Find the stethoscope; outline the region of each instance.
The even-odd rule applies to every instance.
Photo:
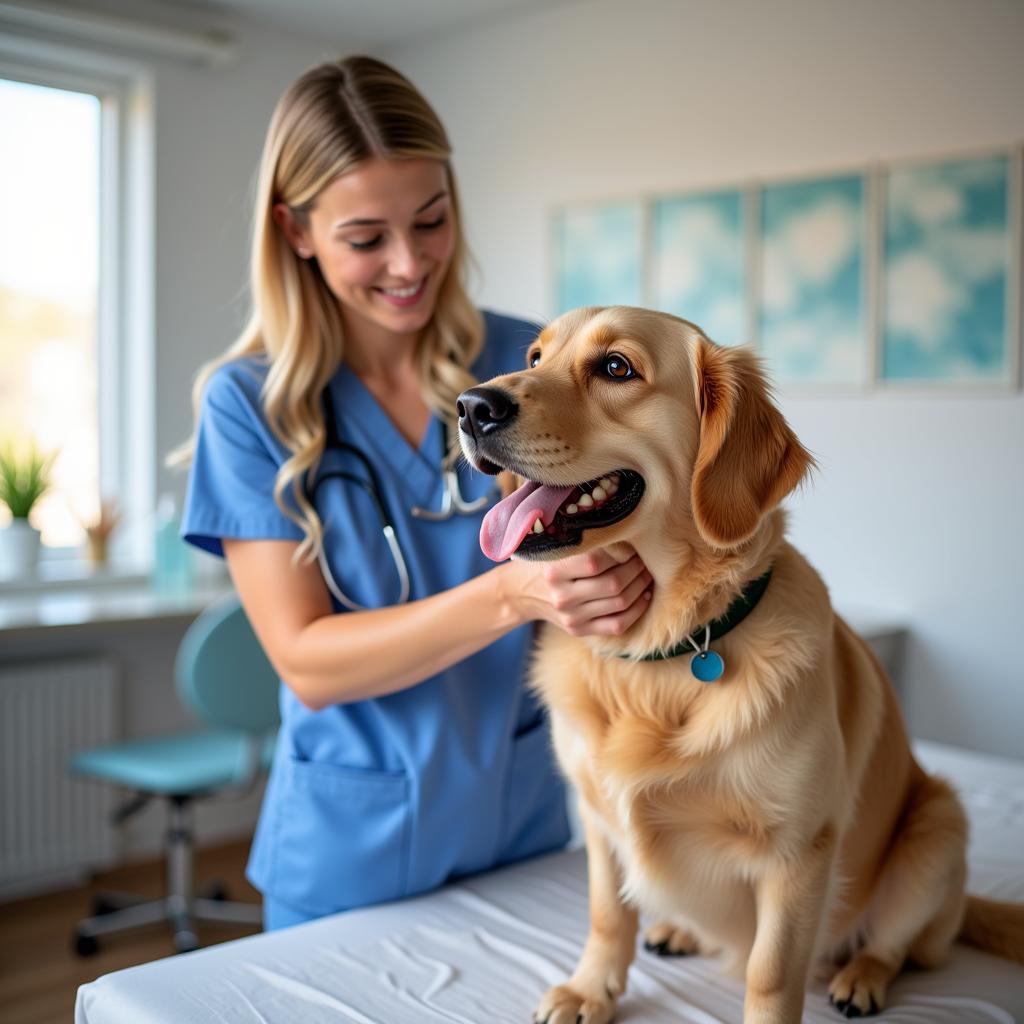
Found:
[[[400,594],[395,604],[407,603],[410,593],[410,581],[408,569],[393,523],[383,499],[383,490],[379,477],[367,454],[356,446],[340,438],[333,400],[329,388],[324,388],[322,399],[326,429],[324,455],[331,450],[349,452],[360,461],[367,474],[365,479],[342,469],[333,469],[317,474],[313,488],[307,487],[307,498],[313,505],[316,492],[323,482],[330,479],[343,479],[358,484],[372,499],[380,519],[382,532],[389,549],[400,583]],[[496,486],[478,499],[466,500],[462,494],[456,470],[450,465],[442,466],[443,494],[440,509],[435,511],[414,505],[409,511],[413,517],[432,522],[446,521],[456,515],[472,515],[486,507],[496,495]],[[365,606],[349,598],[338,585],[329,566],[322,542],[318,554],[318,561],[325,582],[332,595],[346,608],[354,611],[367,610]],[[441,420],[442,450],[447,458],[449,442],[446,424]]]

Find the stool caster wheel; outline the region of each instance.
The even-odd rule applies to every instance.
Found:
[[[102,895],[98,895],[93,899],[92,910],[93,916],[102,916],[113,913],[121,908],[113,901]]]
[[[210,883],[203,888],[203,895],[210,900],[221,902],[227,901],[229,897],[227,886],[223,883],[218,881]]]

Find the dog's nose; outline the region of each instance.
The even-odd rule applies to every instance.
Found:
[[[496,387],[478,386],[465,391],[459,398],[457,404],[460,430],[475,438],[480,437],[509,425],[514,419],[519,408],[510,395]]]

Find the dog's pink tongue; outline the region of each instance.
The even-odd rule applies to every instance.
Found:
[[[573,487],[553,487],[530,481],[490,509],[483,520],[480,536],[481,549],[488,558],[500,562],[509,558],[532,528],[539,514],[546,524],[550,524],[558,508],[572,491]]]

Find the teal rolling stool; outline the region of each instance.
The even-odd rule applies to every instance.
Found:
[[[196,896],[193,892],[192,802],[199,798],[246,794],[270,765],[278,722],[278,677],[264,654],[236,597],[228,597],[203,611],[186,631],[176,656],[175,673],[179,699],[205,723],[206,728],[155,738],[124,742],[80,752],[71,759],[72,773],[129,788],[135,793],[112,817],[115,825],[129,818],[156,796],[166,799],[169,819],[165,850],[167,883],[165,898],[149,901],[120,893],[97,897],[94,916],[78,921],[73,942],[79,955],[90,955],[98,950],[98,937],[165,920],[172,926],[176,949],[183,953],[199,946],[192,924],[196,920],[260,924],[261,906]]]

